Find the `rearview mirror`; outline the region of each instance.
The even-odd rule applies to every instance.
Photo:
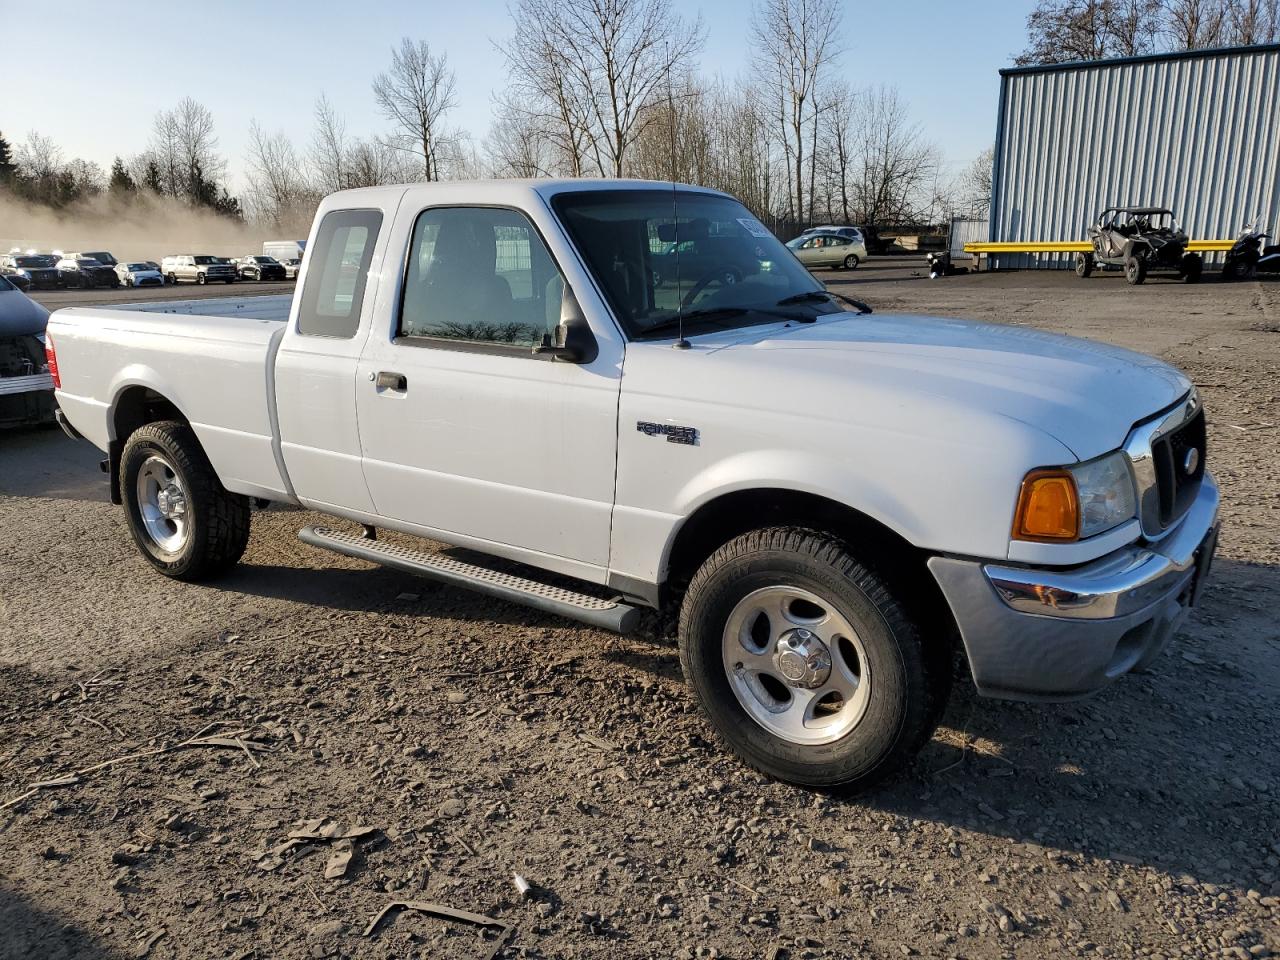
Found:
[[[571,287],[566,282],[561,297],[560,319],[553,334],[544,334],[542,343],[533,348],[534,355],[549,357],[550,359],[582,364],[591,362],[598,356],[598,345]]]

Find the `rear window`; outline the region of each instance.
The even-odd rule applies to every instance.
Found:
[[[368,271],[382,218],[381,212],[376,210],[340,210],[326,214],[320,225],[299,310],[298,334],[348,339],[357,332]]]

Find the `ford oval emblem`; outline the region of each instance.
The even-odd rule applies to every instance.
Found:
[[[1192,447],[1186,452],[1183,464],[1184,473],[1188,476],[1192,476],[1198,467],[1200,462],[1200,453],[1198,448]]]

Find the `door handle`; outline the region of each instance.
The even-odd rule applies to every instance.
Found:
[[[378,389],[387,389],[399,391],[403,391],[407,389],[407,379],[405,375],[395,372],[381,371],[376,374],[375,384]]]

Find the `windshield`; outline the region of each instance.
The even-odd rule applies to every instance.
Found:
[[[131,263],[127,265],[127,269],[131,271],[145,271],[153,268],[148,263]]]
[[[36,256],[23,256],[14,258],[16,265],[20,267],[49,267],[55,265],[56,258],[44,255],[38,255]]]
[[[82,258],[75,261],[80,267],[97,267],[102,265],[97,261],[92,259]]]
[[[273,264],[277,262],[274,258],[265,256],[258,256],[253,258],[257,263],[264,264]]]
[[[631,336],[638,337],[659,326],[673,337],[669,322],[682,310],[685,314],[723,312],[715,320],[716,326],[778,321],[777,301],[801,293],[824,289],[766,227],[735,199],[684,190],[623,189],[561,193],[552,204],[605,296]]]
[[[88,252],[83,255],[87,258],[93,259],[101,263],[110,265],[115,263],[115,259],[107,252]]]

